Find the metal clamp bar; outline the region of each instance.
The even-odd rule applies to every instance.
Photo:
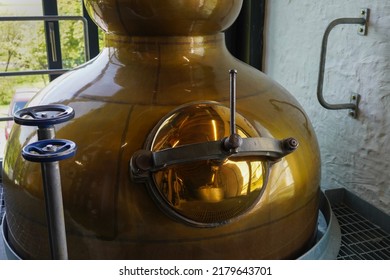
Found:
[[[349,113],[352,117],[356,117],[358,109],[359,95],[353,95],[351,98],[351,103],[337,104],[331,104],[326,101],[323,96],[323,85],[325,66],[327,50],[328,38],[330,33],[335,26],[342,24],[356,24],[360,25],[358,30],[358,34],[362,35],[366,35],[368,18],[369,14],[369,9],[361,9],[361,18],[340,18],[333,21],[329,24],[324,33],[322,42],[320,60],[318,79],[317,90],[317,97],[320,104],[325,108],[331,110],[335,110],[350,109],[350,113]]]
[[[252,138],[242,138],[240,147],[233,151],[226,149],[224,143],[226,138],[221,140],[185,145],[153,152],[146,150],[139,150],[132,156],[130,164],[131,175],[135,179],[140,179],[147,178],[149,172],[155,172],[174,165],[183,164],[203,160],[223,161],[229,158],[237,158],[252,157],[261,158],[265,160],[274,162],[295,151],[298,146],[298,142],[293,138],[289,138],[282,140],[278,140],[270,138],[258,137]]]
[[[281,140],[271,138],[257,137],[243,138],[236,133],[236,78],[237,72],[234,68],[229,71],[230,77],[230,135],[220,140],[197,143],[184,145],[157,151],[141,150],[137,151],[131,158],[130,163],[130,173],[132,178],[136,180],[143,180],[149,177],[150,173],[158,171],[173,165],[184,164],[204,160],[208,160],[221,162],[229,158],[255,157],[262,160],[274,162],[296,150],[299,144],[297,140],[293,138],[289,138]]]

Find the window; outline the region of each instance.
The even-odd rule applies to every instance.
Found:
[[[99,35],[96,27],[84,10],[83,0],[0,0],[0,118],[8,117],[9,107],[15,93],[21,89],[26,90],[43,88],[65,70],[78,66],[99,53]],[[0,124],[0,157],[2,157],[4,142],[4,120]],[[60,16],[59,20],[51,19],[43,20],[43,16]],[[88,25],[89,36],[85,38],[83,24]],[[71,19],[63,17],[77,17]],[[88,44],[84,44],[87,39]]]
[[[8,105],[11,101],[14,94],[21,88],[42,88],[59,75],[65,70],[78,66],[99,53],[99,44],[102,40],[102,34],[91,20],[84,7],[82,0],[0,0],[0,117],[7,115]],[[262,43],[265,0],[244,0],[241,12],[233,26],[226,31],[227,46],[233,55],[245,62],[261,70],[262,64]],[[71,16],[84,17],[88,28],[88,38],[84,37],[82,20],[70,20],[64,19],[43,21],[42,16]],[[20,20],[4,20],[4,17],[41,17],[39,20],[30,19]],[[3,138],[0,138],[0,143],[4,143]],[[0,126],[0,136],[3,130]],[[0,147],[0,153],[4,150]],[[0,122],[1,127],[4,122]]]
[[[242,9],[238,18],[235,22],[226,32],[226,39],[227,47],[232,54],[241,60],[262,71],[263,36],[264,20],[265,4],[265,0],[244,0]]]

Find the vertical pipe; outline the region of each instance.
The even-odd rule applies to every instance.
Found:
[[[38,127],[37,133],[38,137],[38,140],[53,139],[54,139],[55,135],[55,133],[54,126],[44,126],[42,127]]]
[[[43,180],[43,184],[45,199],[46,212],[48,224],[49,236],[52,259],[59,260],[64,260],[68,259],[67,244],[66,235],[64,214],[62,193],[61,186],[59,166],[59,162],[50,162],[46,163],[41,163],[41,167]]]
[[[64,260],[68,259],[66,233],[63,203],[61,181],[59,166],[59,162],[46,162],[41,164],[41,168],[43,183],[43,188],[45,200],[45,205],[48,227],[50,245],[51,255],[52,259],[59,260]],[[38,128],[38,140],[54,139],[55,133],[54,126],[43,126]],[[52,148],[55,153],[55,146],[48,147],[48,149]]]
[[[236,80],[237,70],[233,69],[232,69],[229,71],[230,75],[230,110],[231,108],[230,117],[230,135],[232,135],[236,134]]]

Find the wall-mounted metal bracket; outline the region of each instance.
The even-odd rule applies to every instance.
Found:
[[[361,19],[362,17],[365,21],[364,24],[361,24],[358,29],[358,34],[363,36],[367,35],[367,25],[369,14],[369,9],[365,8],[364,8],[360,10]]]
[[[358,105],[360,100],[360,95],[358,94],[352,94],[350,98],[350,103],[354,105],[356,109],[357,107],[358,109]],[[349,114],[351,117],[356,118],[357,118],[357,108],[356,110],[350,109]]]
[[[321,51],[319,70],[318,78],[317,91],[317,97],[320,104],[325,108],[331,110],[336,110],[349,109],[349,115],[355,118],[357,117],[358,109],[358,104],[360,99],[360,95],[352,95],[350,103],[340,104],[331,104],[325,101],[323,94],[323,85],[326,57],[328,38],[331,31],[335,26],[342,24],[359,24],[358,33],[360,35],[367,35],[367,26],[369,15],[369,9],[365,8],[360,10],[360,18],[340,18],[333,21],[328,25],[323,36]]]

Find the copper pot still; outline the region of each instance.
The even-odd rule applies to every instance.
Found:
[[[96,24],[105,31],[105,46],[98,57],[58,78],[36,96],[28,105],[63,104],[72,107],[75,112],[75,119],[56,126],[56,137],[77,142],[78,149],[75,157],[60,162],[69,259],[289,259],[298,257],[310,246],[316,233],[320,174],[320,155],[316,137],[307,115],[295,99],[284,89],[261,72],[234,58],[225,47],[223,30],[229,27],[237,17],[243,0],[169,0],[165,1],[99,0],[84,0],[88,10]],[[8,241],[18,255],[25,259],[49,259],[50,255],[40,168],[39,164],[25,161],[20,154],[22,147],[37,140],[36,128],[15,125],[6,149],[3,178],[7,211]],[[236,135],[255,146],[265,139],[278,146],[281,140],[293,137],[300,143],[294,152],[274,160],[265,154],[248,152],[230,156],[212,158],[205,152],[190,148],[200,146],[218,148],[217,142],[230,136],[230,69],[237,69]],[[167,162],[150,166],[151,156],[164,158],[166,150],[180,159]],[[149,165],[139,174],[140,155],[146,157]]]

